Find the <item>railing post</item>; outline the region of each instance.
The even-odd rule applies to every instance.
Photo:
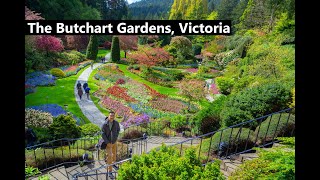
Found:
[[[288,116],[285,127],[286,129],[288,126],[288,124],[292,110],[292,108],[288,114]],[[283,137],[285,133],[285,131],[283,131],[282,136]]]
[[[263,140],[262,146],[264,147],[264,146],[268,132],[270,124],[272,120],[273,115],[271,115],[270,118],[267,128],[267,130],[265,136]],[[281,118],[281,113],[280,116]],[[273,142],[273,139],[272,140]]]
[[[45,162],[46,166],[47,169],[47,162],[48,162],[46,158],[45,148],[43,148],[43,149],[45,160],[46,164]]]
[[[182,154],[182,144],[181,142],[180,151],[180,157]]]
[[[218,146],[218,157],[221,158],[219,153],[220,149],[220,146],[222,137],[223,129],[220,134],[219,142],[217,148]]]
[[[62,153],[62,161],[64,162],[63,147],[62,142],[62,140],[60,140]]]
[[[260,121],[260,122],[257,123],[259,123],[258,127],[259,125],[258,130],[255,140],[254,145],[256,145],[256,144],[260,130],[260,129],[262,122],[262,118],[261,121],[259,120],[261,119],[257,120]]]
[[[206,164],[208,162],[211,148],[212,139],[214,134],[212,135],[211,135],[209,148],[207,158]]]
[[[235,154],[236,152],[237,154],[238,144],[241,137],[242,130],[243,126],[243,124],[241,124],[241,126],[238,132],[239,134],[238,138],[236,144]],[[237,138],[237,137],[238,136],[234,137]],[[239,132],[240,132],[241,133],[239,133]]]
[[[54,150],[54,146],[53,145],[51,146],[53,153],[54,165],[56,165],[56,162]]]
[[[226,157],[228,157],[229,147],[230,147],[233,130],[233,126],[231,129],[230,137],[229,135],[229,141],[227,146]],[[232,146],[231,147],[232,149]]]
[[[201,136],[200,145],[198,156],[198,160],[200,160],[200,155],[202,143],[202,138]]]
[[[283,114],[280,113],[279,119],[277,123],[277,125],[275,131],[273,135],[272,142],[273,142],[276,135],[279,123],[281,119],[281,115]]]
[[[69,151],[70,159],[70,163],[71,161],[71,154],[70,141],[68,140]]]

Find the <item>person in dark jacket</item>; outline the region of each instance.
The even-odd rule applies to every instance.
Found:
[[[77,84],[77,89],[81,89],[81,85],[82,86],[79,80]]]
[[[114,163],[116,160],[116,150],[118,135],[119,137],[120,128],[119,121],[118,123],[115,119],[114,121],[115,115],[115,113],[111,111],[109,114],[109,116],[105,118],[105,121],[101,128],[102,133],[102,137],[104,141],[107,145],[106,147],[106,151],[107,163],[110,164]],[[112,167],[110,165],[108,168],[108,172],[110,173],[112,171]],[[119,168],[115,166],[114,168],[116,169]],[[108,174],[111,175],[113,175],[112,174]]]
[[[88,87],[86,87],[85,90],[86,96],[87,94],[87,99],[89,99],[90,90],[92,90]]]
[[[80,100],[81,100],[83,93],[82,89],[80,88],[78,89],[78,93]]]
[[[83,85],[83,88],[85,91],[86,87],[88,87],[88,85],[86,81]]]

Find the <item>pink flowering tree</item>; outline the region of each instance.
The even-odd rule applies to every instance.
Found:
[[[57,38],[53,36],[47,35],[41,35],[43,36],[39,36],[36,40],[36,47],[38,50],[46,52],[47,57],[49,56],[49,52],[59,52],[63,50],[64,48],[63,44],[61,40],[62,39]]]
[[[30,10],[29,8],[25,6],[25,20],[44,20],[44,18],[39,15],[42,13],[35,13],[35,12]]]

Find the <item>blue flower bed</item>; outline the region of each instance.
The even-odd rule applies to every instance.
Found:
[[[34,72],[26,75],[25,80],[25,84],[31,86],[35,87],[38,86],[51,86],[55,85],[55,82],[56,78],[52,75],[51,74],[38,71],[39,72]]]
[[[52,114],[52,116],[56,117],[61,114],[67,115],[66,114],[68,113],[63,109],[64,108],[56,104],[43,104],[45,105],[35,106],[28,107],[30,108],[43,111]]]

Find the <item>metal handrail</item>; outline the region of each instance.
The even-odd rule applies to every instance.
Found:
[[[200,158],[200,154],[202,141],[203,138],[208,136],[209,137],[211,136],[210,141],[210,145],[208,153],[206,162],[202,165],[208,164],[206,163],[214,161],[214,160],[209,161],[209,153],[211,145],[212,140],[212,136],[211,135],[213,135],[218,132],[221,132],[220,137],[220,139],[218,144],[220,147],[221,141],[221,137],[224,131],[231,128],[231,132],[229,138],[229,142],[230,142],[232,131],[235,128],[240,127],[242,128],[243,126],[252,122],[258,122],[263,119],[271,116],[271,117],[275,114],[280,114],[280,116],[278,120],[276,130],[273,135],[273,140],[271,142],[265,143],[266,135],[267,135],[272,118],[270,119],[265,137],[262,145],[258,145],[255,147],[264,147],[280,141],[276,139],[274,139],[275,134],[277,133],[277,129],[280,121],[281,113],[288,112],[289,112],[289,116],[288,116],[285,128],[287,128],[287,127],[291,113],[295,107],[291,107],[293,108],[289,108],[276,112],[272,113],[250,120],[234,125],[218,130],[201,135],[191,138],[184,140],[180,142],[169,145],[167,146],[170,147],[180,145],[180,156],[182,152],[182,144],[191,141],[198,139],[201,139],[199,153],[198,158]],[[91,176],[97,174],[89,174],[99,169],[106,168],[113,165],[119,165],[123,163],[131,160],[131,158],[129,158],[124,160],[114,163],[110,165],[105,165],[96,169],[83,173],[79,173],[72,176],[74,180],[79,178],[77,177],[86,177]],[[228,153],[226,155],[222,156],[218,156],[219,159],[223,159],[230,158],[230,156],[237,155],[243,153],[252,151],[254,149],[250,148],[246,149],[247,147],[248,140],[250,133],[250,131],[249,131],[245,149],[238,152]],[[236,138],[238,137],[238,141],[242,131],[239,130],[237,133]],[[154,149],[157,151],[162,147],[158,147]],[[259,135],[259,130],[256,135],[256,140],[258,136]],[[261,123],[261,121],[258,126],[260,131]],[[291,136],[293,135],[294,129],[291,132]],[[228,147],[227,152],[229,149],[229,145],[228,143]],[[102,174],[107,174],[108,172],[106,173],[99,173]],[[238,143],[236,148],[237,149],[238,147]],[[149,153],[148,151],[147,154]]]

